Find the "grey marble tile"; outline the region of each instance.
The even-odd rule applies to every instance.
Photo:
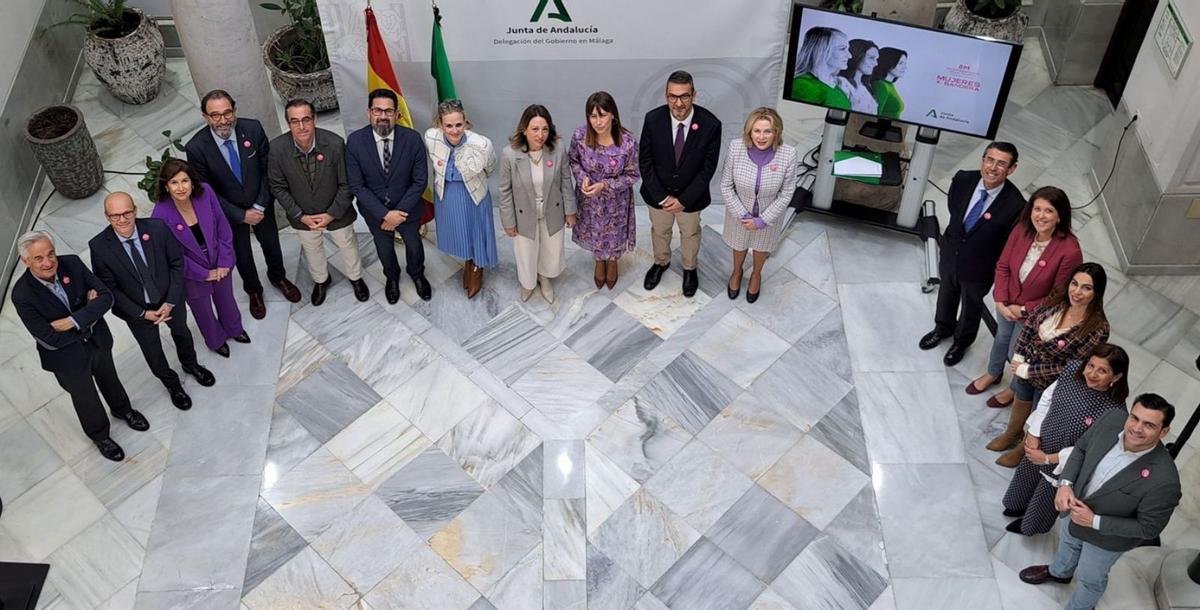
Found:
[[[137,594],[137,580],[133,579],[100,605],[96,606],[97,610],[123,610],[135,607]]]
[[[381,401],[340,432],[325,445],[326,449],[345,464],[360,480],[372,488],[377,487],[427,448],[432,442],[386,401]]]
[[[463,347],[482,364],[510,384],[531,368],[557,345],[555,338],[543,329],[518,307],[510,307],[463,343]]]
[[[470,586],[428,547],[424,543],[411,545],[395,551],[402,557],[402,564],[382,581],[363,598],[372,610],[407,610],[415,608],[467,608],[479,598],[479,592]]]
[[[547,331],[560,340],[565,340],[577,332],[613,303],[606,289],[602,292],[594,290],[569,301],[563,301],[561,296],[557,297],[558,305],[558,310],[552,319],[542,321]],[[539,316],[535,314],[530,315],[536,318],[544,318],[545,315]]]
[[[263,489],[269,489],[280,478],[322,446],[321,443],[315,438],[285,409],[277,405],[273,408],[263,471]]]
[[[109,109],[115,111],[123,123],[133,128],[153,149],[161,149],[170,143],[161,133],[165,130],[172,130],[172,137],[183,137],[186,142],[187,135],[204,126],[205,122],[197,106],[176,92],[163,89],[155,99],[145,104],[137,105],[122,104],[114,98],[106,97],[100,98],[103,104],[106,100],[112,104]]]
[[[1200,318],[1156,292],[1146,288],[1137,282],[1127,282],[1120,292],[1106,298],[1105,310],[1114,331],[1154,352],[1159,357],[1166,357],[1174,345]]]
[[[998,472],[993,458],[983,461],[973,454],[967,461],[968,470],[971,477],[987,548],[992,549],[1006,534],[1005,528],[1012,519],[1003,515],[1002,499],[1011,480],[1011,469],[1001,469],[1005,472]],[[985,441],[979,439],[980,444]]]
[[[481,596],[466,610],[499,610],[485,597]]]
[[[543,491],[545,498],[568,499],[585,497],[585,444],[583,440],[571,441],[549,440],[543,444],[544,467]]]
[[[691,435],[674,419],[646,406],[645,402],[635,399],[625,403],[588,438],[590,447],[600,451],[624,472],[637,482],[645,482],[691,439]]]
[[[1018,573],[993,556],[992,560],[993,568],[996,576],[995,581],[999,591],[1002,608],[1019,608],[1033,610],[1058,610],[1063,606],[1063,602],[1057,601],[1042,588],[1028,586],[1019,579]]]
[[[773,411],[801,430],[807,432],[823,418],[853,389],[850,381],[848,359],[838,354],[842,338],[840,334],[827,334],[823,330],[833,330],[829,317],[793,348],[786,352],[751,385],[749,390],[763,406]],[[818,345],[829,345],[830,349],[821,349]],[[828,315],[837,315],[836,309]]]
[[[772,589],[796,608],[866,609],[875,601],[887,586],[887,580],[848,553],[829,537],[821,536],[806,547],[772,584]]]
[[[30,426],[24,419],[14,414],[8,427],[0,432],[0,497],[9,498],[10,503],[34,485],[56,471],[63,465],[62,461],[49,446]]]
[[[100,519],[105,514],[105,508],[69,468],[62,467],[35,485],[18,498],[5,505],[4,516],[0,526],[22,550],[26,551],[30,559],[37,561],[43,559]]]
[[[163,483],[163,477],[159,476],[110,509],[113,515],[125,528],[143,548],[148,544],[150,533]]]
[[[802,432],[773,410],[766,407],[750,392],[744,392],[712,420],[696,437],[752,479],[757,479],[803,436]]]
[[[820,534],[818,530],[756,484],[750,488],[706,533],[706,538],[726,553],[761,581],[771,583],[786,566],[814,539]]]
[[[522,419],[543,439],[582,439],[607,417],[609,411],[595,404],[598,399],[613,386],[612,382],[577,354],[564,346],[558,345],[512,384],[512,388],[527,399],[535,410]]]
[[[681,450],[661,469],[645,483],[644,489],[662,502],[699,532],[705,532],[755,483],[701,442],[694,440]]]
[[[289,324],[276,390],[276,395],[282,395],[319,368],[334,356],[302,327],[292,320]]]
[[[795,276],[790,271],[784,270],[765,280],[760,292],[760,298],[754,305],[742,300],[737,300],[737,307],[790,344],[800,339],[825,318],[837,305],[834,299]]]
[[[245,572],[259,486],[259,476],[223,476],[219,477],[165,477],[157,512],[146,551],[144,566],[139,583],[139,591],[176,591],[205,588],[240,588]]]
[[[991,578],[896,578],[893,583],[897,609],[920,608],[970,608],[982,610],[1002,610],[1001,596],[995,580]]]
[[[540,442],[538,438],[494,400],[489,400],[453,427],[437,444],[442,451],[461,466],[463,470],[485,488],[490,488],[532,451]]]
[[[852,390],[836,405],[812,428],[810,435],[837,453],[865,473],[870,473],[870,463],[859,404],[856,392]]]
[[[829,242],[828,234],[823,231],[804,246],[797,255],[791,258],[785,266],[786,270],[833,301],[837,301],[836,279]]]
[[[278,608],[352,608],[359,599],[358,595],[312,548],[305,548],[243,598],[243,603],[251,610]]]
[[[498,404],[510,414],[518,418],[523,417],[532,410],[532,405],[522,396],[513,390],[500,379],[484,367],[476,367],[467,377],[486,393]]]
[[[373,496],[367,498],[355,508],[331,524],[329,528],[312,542],[311,546],[355,591],[362,592],[369,591],[403,562],[404,557],[397,551],[421,545],[423,541],[392,511],[379,499]]]
[[[51,564],[50,579],[68,606],[93,608],[103,603],[138,576],[141,567],[144,550],[114,518],[107,515],[53,553],[46,561]]]
[[[943,371],[941,350],[923,351],[915,348],[922,335],[932,328],[932,315],[925,297],[916,283],[876,283],[872,284],[846,284],[839,286],[843,314],[845,321],[845,337],[849,347],[851,360],[856,371]]]
[[[123,437],[113,434],[126,453],[126,460],[118,463],[106,460],[96,451],[83,453],[71,463],[71,468],[105,506],[115,506],[163,472],[168,460],[168,452],[154,435],[146,433],[133,433]]]
[[[612,513],[620,505],[639,488],[639,484],[622,471],[614,462],[589,443],[585,444],[586,523],[589,534],[600,526]]]
[[[522,518],[530,522],[541,522],[543,504],[544,456],[542,448],[538,447],[527,456],[492,488],[506,498],[520,513]]]
[[[51,374],[43,371],[31,337],[22,329],[25,334],[20,336],[21,345],[24,349],[6,361],[0,369],[0,391],[21,415],[30,416],[56,398],[67,396]],[[78,428],[78,422],[76,418],[74,427]],[[45,439],[53,445],[51,439]],[[69,407],[69,400],[65,403]]]
[[[386,311],[380,311],[376,323],[369,321],[368,332],[352,345],[342,349],[338,352],[352,370],[381,395],[388,395],[438,357],[436,352],[428,343],[405,327],[396,316]]]
[[[552,608],[560,608],[564,610],[585,610],[588,606],[586,581],[581,580],[568,580],[546,581],[544,585],[544,592],[543,596],[545,607]]]
[[[486,279],[480,292],[474,299],[468,300],[461,286],[461,276],[456,275],[433,287],[434,299],[427,302],[416,299],[415,294],[410,298],[403,294],[404,301],[438,328],[450,335],[456,342],[463,343],[482,329],[488,326],[489,322],[517,303],[518,286],[514,281],[491,281]],[[489,275],[499,278],[516,277],[514,265],[500,265]],[[402,294],[407,289],[411,292],[411,283],[406,279],[401,281]]]
[[[830,229],[827,233],[836,281],[839,285],[887,282],[920,282],[924,280],[924,245],[917,237],[898,234],[868,227],[839,225]]]
[[[273,390],[268,386],[229,387],[223,391],[222,399],[189,411],[177,424],[167,465],[175,476],[254,475],[262,472],[271,424]]]
[[[362,501],[369,493],[369,488],[361,481],[326,449],[319,449],[283,476],[271,487],[262,492],[262,497],[302,536],[311,542],[322,533],[334,522]]]
[[[705,537],[701,538],[658,581],[650,590],[657,598],[671,608],[710,609],[743,608],[753,602],[766,586]]]
[[[868,450],[874,463],[962,463],[966,460],[953,400],[950,396],[944,372],[908,373],[856,373],[855,378]],[[917,412],[906,406],[919,404],[923,407]]]
[[[693,298],[687,298],[682,295],[682,275],[672,268],[664,273],[659,285],[654,291],[645,291],[640,281],[632,284],[629,288],[614,297],[613,302],[657,335],[665,339],[669,338],[712,300],[705,292],[699,290]]]
[[[825,528],[871,479],[844,459],[812,437],[806,437],[791,449],[769,470],[757,481],[769,492],[794,510],[808,522],[819,528]]]
[[[690,351],[695,354],[743,388],[748,386],[782,354],[790,348],[790,344],[741,310],[735,308],[728,312],[701,337],[691,345]]]
[[[456,462],[436,446],[429,448],[376,489],[376,494],[402,519],[424,539],[428,538],[478,498],[484,491],[482,487],[462,470]]]
[[[278,402],[317,439],[322,442],[326,442],[381,400],[380,396],[338,360],[326,363],[306,379],[297,384],[287,393],[279,397]]]
[[[612,516],[590,536],[591,542],[644,587],[650,587],[700,538],[700,534],[661,502],[642,489],[636,493],[614,512]]]
[[[386,400],[431,440],[439,439],[456,424],[488,400],[488,395],[481,390],[449,361],[444,358],[437,358],[413,377],[399,386]]]
[[[242,590],[246,592],[253,591],[255,587],[307,546],[308,544],[265,500],[259,498],[256,507],[244,580]]]
[[[768,586],[749,607],[748,610],[798,610]]]
[[[541,502],[536,513],[529,511],[514,499],[514,495],[497,488],[485,493],[470,506],[433,535],[429,541],[430,547],[470,584],[486,594],[535,547],[542,542]]]
[[[1200,322],[1198,322],[1183,332],[1181,337],[1168,353],[1166,360],[1178,369],[1193,377],[1200,378],[1200,371],[1196,368],[1195,361],[1196,354],[1200,353]],[[1130,381],[1131,387],[1138,385],[1133,381],[1137,365],[1131,364]],[[1125,343],[1121,346],[1129,348]],[[1144,371],[1147,375],[1149,370]]]
[[[1016,108],[1010,103],[1002,119],[996,140],[1012,142],[1019,149],[1021,165],[1046,167],[1078,137],[1054,121],[1046,119],[1027,108],[1023,109]]]
[[[740,388],[720,372],[693,355],[685,353],[670,364],[637,394],[639,404],[645,404],[678,422],[691,434],[699,433],[715,415],[727,406],[740,392]]]
[[[484,601],[488,602],[487,608],[493,607],[497,610],[520,610],[526,608],[536,609],[546,607],[543,602],[543,559],[542,546],[538,545],[531,551],[498,582],[488,590]]]
[[[543,580],[583,580],[586,576],[586,544],[584,498],[566,499],[546,498],[543,502],[543,524],[542,528],[543,550]]]
[[[647,592],[638,602],[633,608],[633,610],[669,610],[668,606],[659,600],[651,593]]]
[[[137,591],[135,610],[222,610],[238,607],[240,589],[207,589],[171,591]]]
[[[1103,91],[1092,87],[1073,87],[1060,86],[1047,88],[1029,103],[1024,106],[1025,110],[1044,119],[1069,133],[1072,141],[1083,137],[1104,118],[1112,112],[1112,106]]]
[[[613,382],[617,381],[647,354],[662,343],[662,339],[627,314],[620,308],[610,303],[580,326],[564,343]]]
[[[868,484],[847,504],[832,522],[824,528],[823,533],[835,539],[841,547],[881,575],[888,575],[881,524],[874,491]]]
[[[891,575],[895,577],[990,577],[992,573],[969,474],[965,464],[882,464],[875,467],[875,486]],[[947,531],[956,532],[952,537],[944,536]],[[939,498],[938,503],[929,502],[929,498]],[[921,514],[923,518],[913,519],[914,514]]]
[[[727,284],[732,273],[732,251],[724,241],[719,230],[715,230],[711,227],[704,227],[701,232],[700,241],[700,248],[697,259],[697,271],[699,282],[699,290],[705,292],[710,296],[724,294],[723,286]],[[675,271],[682,271],[680,250],[677,246],[673,252],[672,266]]]
[[[589,607],[599,610],[623,610],[633,607],[646,591],[641,585],[601,551],[591,544],[587,544],[587,596]]]

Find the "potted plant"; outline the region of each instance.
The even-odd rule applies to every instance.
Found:
[[[270,2],[260,4],[264,9],[282,12],[291,22],[277,30],[263,44],[264,62],[268,68],[273,86],[283,100],[302,98],[310,101],[318,112],[336,109],[338,105],[329,59],[317,6],[316,0],[282,0],[281,4]]]
[[[181,152],[185,152],[185,148],[180,138],[172,138],[171,130],[166,130],[161,133],[170,141],[170,145],[164,149],[159,159],[155,159],[148,154],[145,159],[145,165],[146,169],[142,179],[137,183],[137,187],[145,193],[151,205],[156,203],[159,172],[163,164],[172,157],[172,148]]]
[[[74,199],[86,198],[100,189],[104,182],[103,169],[100,157],[79,109],[70,105],[57,105],[43,108],[34,113],[25,123],[24,135],[33,150],[34,155],[45,171],[55,189],[66,197]]]
[[[85,9],[52,27],[69,24],[83,24],[87,35],[83,50],[86,63],[100,81],[113,96],[127,104],[144,104],[154,99],[158,94],[165,71],[164,44],[162,36],[154,19],[147,16],[139,9],[127,6],[127,0],[73,0]]]
[[[863,6],[863,0],[824,0],[819,7],[843,12],[861,14]]]
[[[957,0],[946,16],[943,26],[946,30],[1009,41],[1020,44],[1024,39],[1029,17],[1021,9],[1021,0]]]

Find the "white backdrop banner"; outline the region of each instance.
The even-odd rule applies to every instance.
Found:
[[[790,0],[725,0],[708,3],[680,0],[440,0],[443,34],[456,88],[476,129],[502,147],[515,128],[521,112],[530,103],[547,105],[564,140],[584,119],[584,102],[593,91],[606,90],[616,98],[623,125],[638,135],[645,112],[664,103],[666,75],[679,68],[693,73],[700,103],[725,123],[725,140],[738,132],[747,113],[757,106],[774,105],[782,90]],[[372,5],[400,83],[419,131],[431,125],[436,95],[430,69],[432,6],[427,0],[374,0]],[[366,125],[365,0],[318,0],[343,119],[347,132]]]

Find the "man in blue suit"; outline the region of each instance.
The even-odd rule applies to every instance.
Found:
[[[346,158],[349,185],[358,202],[358,207],[372,234],[386,279],[385,296],[390,304],[398,302],[400,268],[394,245],[395,232],[399,232],[405,244],[407,274],[412,278],[419,298],[427,301],[431,299],[432,289],[424,274],[424,250],[419,231],[423,207],[422,195],[427,183],[426,150],[421,136],[412,129],[397,124],[398,97],[389,89],[377,89],[369,92],[368,105],[369,125],[351,133],[347,141]]]

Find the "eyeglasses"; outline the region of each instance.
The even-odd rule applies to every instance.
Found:
[[[394,116],[396,113],[396,109],[392,108],[385,108],[371,107],[369,110],[372,115],[381,116]]]
[[[310,116],[306,116],[301,118],[291,118],[287,120],[287,123],[292,126],[305,125],[312,125],[314,122],[314,118]]]
[[[1005,170],[1011,166],[1011,162],[997,159],[988,156],[984,156],[982,162],[984,166],[994,166],[1001,170]]]
[[[693,94],[687,94],[677,95],[671,94],[667,94],[667,98],[669,102],[690,102],[693,98]]]
[[[135,215],[135,210],[131,210],[126,212],[118,213],[106,213],[106,217],[111,220],[127,220],[132,219]]]
[[[226,120],[234,118],[235,112],[232,108],[223,112],[215,112],[207,113],[206,116],[213,120],[219,120],[224,119]]]

